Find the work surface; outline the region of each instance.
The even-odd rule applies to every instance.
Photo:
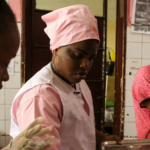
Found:
[[[116,142],[110,141],[111,142],[106,142],[102,143],[102,148],[100,149],[105,150],[150,150],[150,139],[146,139],[142,140],[123,140],[122,143],[124,144],[120,145],[116,145]]]

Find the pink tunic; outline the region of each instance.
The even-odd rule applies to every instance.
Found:
[[[43,85],[39,85],[25,92],[19,96],[16,100],[13,105],[13,109],[12,111],[14,116],[14,120],[19,127],[20,131],[22,131],[36,118],[40,116],[43,116],[45,119],[43,123],[43,127],[51,126],[53,129],[51,133],[47,135],[54,135],[55,137],[54,145],[50,148],[48,149],[54,149],[52,150],[60,149],[60,137],[59,133],[60,125],[63,115],[63,108],[59,93],[52,85],[48,84],[41,84]],[[84,98],[83,97],[84,104],[84,108],[87,114],[89,115],[89,110],[88,105],[86,102]]]
[[[146,66],[145,66],[139,69],[136,75],[133,83],[132,92],[134,103],[135,112],[136,126],[137,131],[138,139],[143,139],[150,138],[150,111],[147,110],[149,109],[144,108],[140,108],[140,107],[139,103],[148,98],[150,98],[150,65]]]

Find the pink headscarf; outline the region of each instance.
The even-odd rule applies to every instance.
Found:
[[[46,23],[47,26],[44,31],[48,36],[50,39],[50,48],[52,51],[60,47],[75,43],[81,41],[91,39],[95,39],[99,41],[100,41],[99,36],[97,24],[97,20],[96,19],[90,10],[88,6],[82,5],[75,5],[71,6],[59,9],[42,16],[42,20]]]
[[[137,131],[138,139],[143,139],[150,138],[150,111],[148,109],[144,108],[140,108],[140,107],[139,103],[148,98],[150,98],[150,65],[146,66],[145,66],[141,68],[140,68],[136,74],[133,84],[132,88],[132,92],[134,103],[135,112],[136,126]]]

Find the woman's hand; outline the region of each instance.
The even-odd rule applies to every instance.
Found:
[[[96,140],[97,144],[99,144],[106,141],[116,141],[117,143],[117,144],[121,145],[122,143],[119,137],[115,135],[106,135],[97,130],[96,131]]]
[[[44,150],[51,146],[53,143],[54,136],[50,136],[43,138],[40,137],[52,131],[51,127],[43,128],[43,130],[41,124],[44,120],[44,118],[42,117],[40,117],[34,120],[26,129],[17,136],[16,135],[15,139],[11,140],[10,144],[6,147],[4,148],[5,150],[9,149],[14,150]]]
[[[103,141],[103,142],[108,141],[116,141],[117,144],[122,145],[122,143],[119,137],[115,135],[106,135]]]

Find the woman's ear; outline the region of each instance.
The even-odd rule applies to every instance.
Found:
[[[59,49],[55,49],[54,51],[53,49],[53,54],[56,55],[58,50]]]

